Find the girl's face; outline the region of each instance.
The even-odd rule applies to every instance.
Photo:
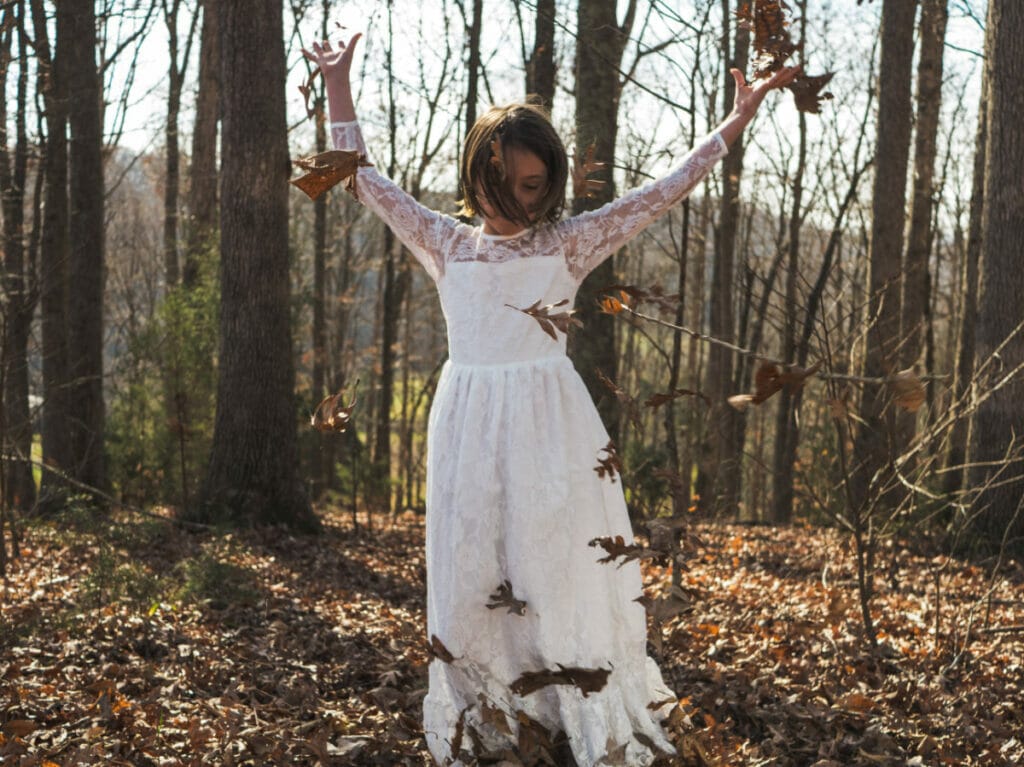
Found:
[[[536,153],[514,145],[504,149],[504,159],[506,176],[516,200],[529,215],[531,221],[535,220],[538,205],[547,191],[549,182],[547,167]],[[483,195],[482,190],[478,190],[482,209],[481,214],[484,222],[483,233],[504,236],[517,234],[525,228],[523,224],[509,220],[497,214]]]

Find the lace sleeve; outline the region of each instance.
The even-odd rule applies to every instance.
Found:
[[[560,223],[570,273],[579,282],[604,260],[676,204],[683,200],[705,178],[717,161],[727,154],[727,145],[717,132],[708,136],[687,154],[678,168],[665,177],[633,190],[597,210],[586,212]]]
[[[359,167],[356,182],[358,199],[384,221],[436,282],[444,272],[443,244],[454,235],[457,223],[454,219],[427,208],[372,166]],[[366,147],[357,122],[335,122],[330,125],[333,144],[336,149],[354,150],[366,155]]]

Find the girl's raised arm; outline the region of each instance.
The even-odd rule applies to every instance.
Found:
[[[443,272],[444,264],[442,244],[454,234],[457,221],[425,207],[372,166],[358,167],[356,189],[358,199],[382,219],[436,281]],[[366,147],[357,121],[350,82],[350,73],[355,47],[361,35],[356,33],[347,44],[340,41],[335,49],[329,41],[311,46],[313,51],[303,50],[303,55],[318,66],[324,78],[327,95],[332,141],[335,148],[366,154]]]
[[[688,195],[708,174],[752,119],[769,90],[784,87],[799,73],[799,68],[789,67],[776,72],[772,78],[749,85],[739,70],[730,70],[736,82],[736,95],[733,110],[714,132],[696,145],[683,159],[678,168],[665,177],[633,190],[597,210],[584,213],[562,222],[559,226],[565,245],[570,271],[579,282],[598,265]]]

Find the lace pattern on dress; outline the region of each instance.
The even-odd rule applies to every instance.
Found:
[[[566,257],[571,274],[579,282],[603,261],[665,212],[685,198],[708,174],[717,161],[727,153],[727,146],[719,134],[715,133],[707,137],[686,155],[678,168],[665,177],[633,190],[595,211],[586,212],[562,222],[558,227],[565,241]]]
[[[450,249],[458,234],[458,222],[423,205],[372,166],[358,168],[357,189],[360,200],[387,224],[434,280],[440,279],[444,270],[444,260],[441,254]],[[357,122],[335,122],[330,125],[333,144],[336,149],[354,150],[366,155],[366,146]]]

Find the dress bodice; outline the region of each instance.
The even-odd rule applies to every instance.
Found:
[[[521,311],[540,301],[542,307],[568,298],[567,305],[551,310],[558,313],[572,308],[577,288],[560,253],[550,255],[526,257],[500,262],[477,261],[452,262],[448,264],[443,277],[437,284],[447,325],[450,357],[455,364],[487,365],[516,363],[565,355],[566,335],[556,331],[557,340],[546,333],[535,319]]]

